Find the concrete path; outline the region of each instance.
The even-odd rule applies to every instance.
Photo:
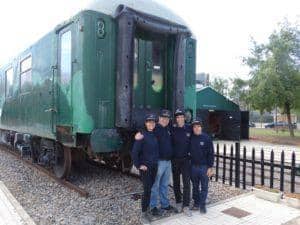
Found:
[[[3,183],[3,182],[0,181],[0,224],[3,225],[36,225],[33,221],[29,216],[24,210],[18,202],[12,195]]]
[[[175,216],[161,221],[157,221],[151,224],[160,225],[210,225],[214,224],[221,225],[281,225],[283,224],[300,225],[299,216],[300,218],[300,210],[283,205],[285,204],[274,203],[257,198],[252,194],[252,193],[241,196],[215,205],[209,206],[207,214],[203,215],[198,212],[193,212],[193,217],[187,217],[181,214]]]

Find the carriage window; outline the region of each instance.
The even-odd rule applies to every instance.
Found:
[[[134,86],[133,84],[134,88],[135,89],[136,89],[138,85],[138,61],[139,47],[139,43],[136,37],[134,40]]]
[[[5,73],[6,89],[6,97],[8,97],[12,96],[13,90],[13,69],[12,68],[8,69]]]
[[[61,35],[61,48],[60,63],[60,67],[61,83],[63,84],[67,84],[70,82],[71,78],[71,63],[72,65],[71,58],[71,50],[72,46],[71,35],[71,31],[68,31]]]
[[[32,90],[32,57],[30,56],[23,60],[22,60],[20,65],[21,69],[21,93],[28,92]]]
[[[163,82],[164,84],[163,77],[163,55],[163,47],[161,43],[162,42],[156,41],[153,42],[152,59],[153,64],[152,73],[152,84],[153,82],[152,89],[156,92],[161,92],[161,91],[163,88]]]

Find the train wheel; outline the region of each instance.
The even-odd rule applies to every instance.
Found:
[[[40,147],[41,142],[40,144],[40,139],[36,138],[33,138],[32,143],[31,161],[33,163],[37,163],[38,161],[38,156],[39,150],[41,146]]]
[[[56,162],[54,166],[53,167],[54,175],[55,173],[56,177],[63,179],[68,177],[71,171],[72,159],[71,149],[68,147],[58,144],[56,148]]]

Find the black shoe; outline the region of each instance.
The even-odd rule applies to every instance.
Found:
[[[154,216],[161,216],[162,214],[158,208],[156,207],[155,207],[151,209],[151,214]]]
[[[172,212],[170,211],[177,213],[178,213],[178,209],[171,205],[168,205],[170,206],[163,208],[164,207],[160,208],[167,211],[169,211]]]
[[[208,213],[207,212],[206,206],[201,206],[200,209],[200,213],[204,214]]]

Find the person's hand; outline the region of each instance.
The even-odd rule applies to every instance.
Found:
[[[213,173],[213,169],[212,168],[208,168],[207,172],[207,176],[210,177],[212,177]]]
[[[142,165],[141,165],[139,169],[140,170],[145,172],[145,170],[146,172],[148,168],[146,167],[148,166]]]
[[[138,132],[135,136],[135,140],[142,140],[144,137],[141,132]]]

